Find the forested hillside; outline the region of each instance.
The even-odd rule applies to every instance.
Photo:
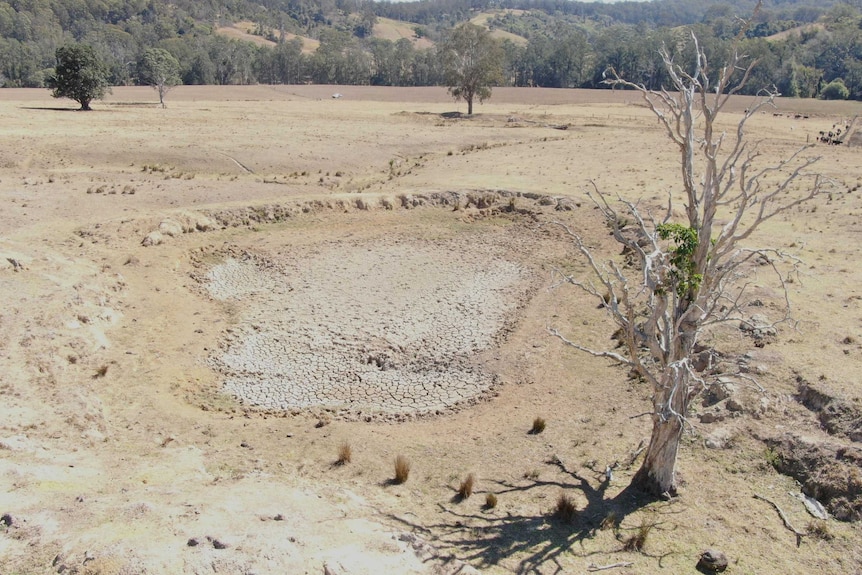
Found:
[[[397,3],[350,0],[168,0],[0,0],[0,84],[9,87],[42,87],[53,68],[56,48],[73,42],[92,45],[109,68],[112,85],[141,83],[140,62],[146,48],[164,48],[179,61],[182,81],[187,84],[322,83],[397,85],[436,85],[444,81],[436,45],[446,38],[453,25],[476,18],[502,38],[505,55],[504,82],[508,85],[558,87],[602,87],[603,72],[611,65],[627,78],[657,88],[665,82],[656,51],[664,45],[684,62],[692,29],[709,52],[719,57],[740,30],[740,17],[754,20],[744,33],[747,52],[761,61],[749,88],[754,91],[774,84],[784,95],[843,97],[862,99],[862,18],[858,1],[768,0],[756,13],[754,0],[655,0],[651,2],[588,3],[565,0],[427,0]],[[249,42],[242,35],[224,33],[240,21],[261,41]],[[382,33],[384,17],[388,32]]]

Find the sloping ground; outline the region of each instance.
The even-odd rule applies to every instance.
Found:
[[[508,40],[518,45],[523,46],[528,44],[528,40],[521,36],[499,29],[491,29],[488,25],[488,21],[497,14],[493,12],[483,12],[474,17],[470,21],[470,23],[490,29],[492,38],[493,37],[500,40]],[[516,13],[523,12],[521,11],[510,11]]]
[[[287,40],[291,40],[297,38],[301,38],[303,45],[302,52],[308,54],[312,53],[316,51],[320,45],[319,41],[315,39],[297,35],[292,33],[286,33],[285,36]]]
[[[238,22],[233,25],[220,27],[216,29],[216,33],[229,38],[250,42],[259,46],[266,46],[271,47],[276,45],[276,43],[261,36],[250,33],[254,28],[253,22]]]
[[[393,42],[405,38],[411,40],[415,48],[424,49],[432,47],[435,44],[427,38],[420,38],[416,36],[415,29],[416,25],[408,22],[400,21],[382,17],[378,17],[373,30],[373,36],[377,38],[393,41]]]
[[[794,35],[800,35],[805,32],[818,31],[824,29],[824,25],[820,23],[810,23],[783,31],[766,37],[765,39],[769,41],[775,41],[784,40]]]
[[[220,27],[216,29],[216,33],[234,39],[250,42],[256,45],[261,46],[274,47],[277,43],[258,35],[252,33],[255,27],[254,22],[242,21],[229,26]],[[319,41],[314,39],[290,33],[285,33],[286,40],[291,40],[295,38],[300,38],[303,44],[302,53],[313,53],[319,46]]]

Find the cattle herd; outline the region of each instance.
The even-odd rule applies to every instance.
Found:
[[[843,143],[844,139],[849,133],[851,125],[847,124],[840,128],[838,124],[833,124],[831,131],[819,131],[819,140],[820,142],[832,145],[839,145]]]

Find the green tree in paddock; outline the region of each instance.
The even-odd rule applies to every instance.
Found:
[[[108,72],[106,66],[101,62],[92,46],[80,44],[76,44],[58,48],[55,53],[56,65],[54,73],[47,78],[46,84],[52,91],[52,96],[56,98],[69,98],[79,103],[82,111],[91,111],[90,103],[96,99],[102,99],[110,90],[108,83]]]
[[[468,116],[473,114],[473,103],[476,98],[480,103],[491,97],[492,86],[502,81],[503,59],[503,50],[499,42],[492,38],[489,31],[484,28],[468,23],[464,23],[455,28],[442,50],[444,76],[449,92],[457,101],[462,99],[468,103]]]
[[[139,62],[139,73],[141,81],[149,85],[157,91],[161,107],[166,108],[164,98],[173,87],[182,83],[179,73],[180,65],[176,58],[169,51],[159,48],[150,48],[144,52]]]

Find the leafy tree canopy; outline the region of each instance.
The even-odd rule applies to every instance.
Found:
[[[56,98],[69,98],[79,103],[81,110],[90,110],[90,104],[93,99],[102,99],[109,89],[106,66],[100,60],[92,46],[79,44],[61,47],[57,49],[56,54],[57,63],[54,74],[48,77],[47,84],[53,90],[52,96]]]
[[[502,80],[502,68],[503,52],[499,43],[493,39],[487,29],[468,23],[464,23],[455,28],[443,48],[444,71],[450,94],[457,100],[465,100],[468,105],[468,115],[472,115],[474,98],[481,102],[490,97],[493,86]]]

